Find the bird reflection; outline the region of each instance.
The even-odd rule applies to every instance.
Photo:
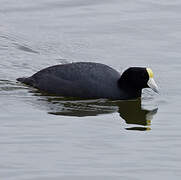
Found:
[[[139,100],[131,101],[123,101],[117,104],[119,106],[119,110],[118,111],[121,117],[125,120],[127,124],[136,124],[140,125],[147,126],[151,125],[151,120],[153,117],[153,115],[157,113],[157,108],[152,110],[147,110],[142,108],[141,103],[141,99],[137,99]]]
[[[136,125],[140,125],[139,126],[126,128],[128,130],[140,130],[138,131],[150,130],[151,121],[153,117],[157,112],[158,109],[149,110],[143,109],[141,103],[141,99],[139,99],[131,101],[112,101],[104,99],[90,100],[86,100],[70,98],[59,97],[49,96],[45,96],[43,95],[39,102],[44,103],[49,114],[57,115],[70,116],[82,117],[89,116],[94,116],[102,114],[106,114],[111,113],[118,112],[121,118],[125,120],[126,124]]]

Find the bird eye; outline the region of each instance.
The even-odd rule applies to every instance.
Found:
[[[146,77],[145,73],[142,73],[141,76],[142,79],[145,79]]]

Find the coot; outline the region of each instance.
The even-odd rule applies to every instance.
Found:
[[[136,67],[131,67],[126,70],[121,74],[109,66],[103,64],[90,62],[75,62],[77,63],[72,63],[52,66],[41,70],[30,77],[24,78],[18,78],[17,80],[25,84],[29,85],[42,91],[51,94],[69,97],[90,98],[106,98],[116,100],[120,100],[135,99],[141,96],[142,89],[150,87],[153,91],[158,92],[158,88],[153,78],[153,73],[150,68]]]

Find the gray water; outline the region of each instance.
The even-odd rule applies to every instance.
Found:
[[[150,0],[146,1],[138,0],[103,0],[38,0],[34,1],[28,0],[11,1],[7,0],[1,0],[0,13],[0,179],[11,180],[81,179],[120,179],[128,180],[153,179],[180,179],[181,173],[181,114],[180,110],[181,102],[181,86],[180,82],[181,72],[181,2],[177,0]],[[149,90],[144,90],[141,100],[122,102],[103,99],[93,100],[82,100],[44,95],[34,89],[17,82],[16,77],[29,76],[47,66],[78,61],[87,61],[104,63],[114,68],[120,72],[131,66],[142,66],[151,67],[155,76],[155,80],[160,88],[160,96]]]

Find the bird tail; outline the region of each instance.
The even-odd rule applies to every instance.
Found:
[[[33,82],[31,78],[21,77],[23,78],[17,78],[17,82],[18,81],[25,84],[29,85],[33,85]]]

